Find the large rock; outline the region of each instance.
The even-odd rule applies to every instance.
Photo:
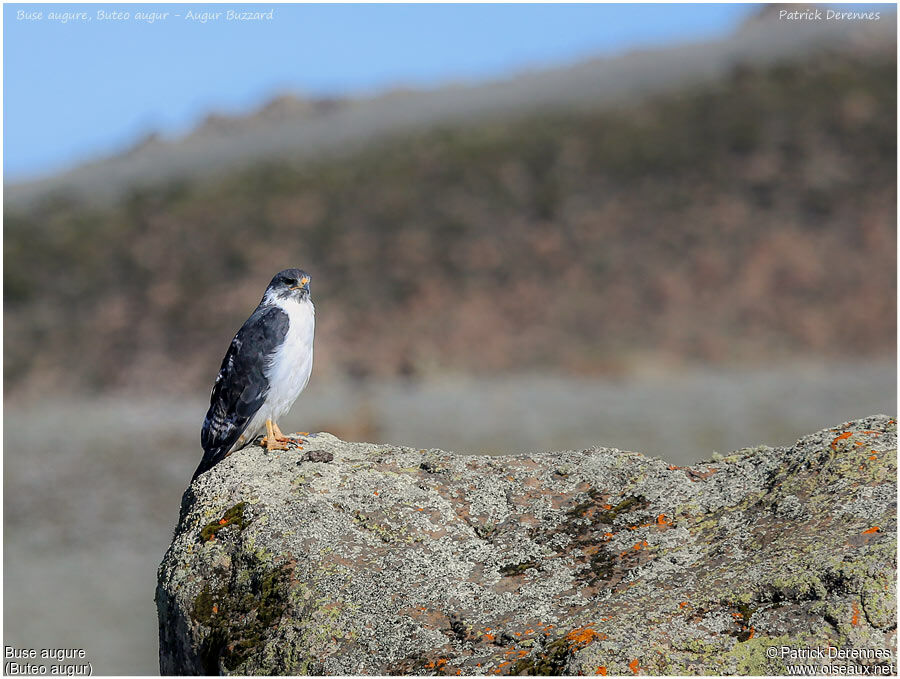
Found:
[[[160,669],[163,673],[344,674],[677,674],[694,673],[781,674],[788,664],[822,663],[821,659],[792,660],[781,647],[863,649],[865,658],[832,663],[885,664],[882,650],[896,651],[896,421],[877,415],[812,434],[790,447],[745,449],[690,468],[610,448],[499,457],[477,456],[341,441],[328,434],[311,435],[303,450],[270,454],[254,446],[236,453],[197,480],[186,493],[176,534],[159,570]]]

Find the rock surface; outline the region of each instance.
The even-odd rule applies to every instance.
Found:
[[[781,657],[781,647],[864,649],[863,656],[896,649],[896,420],[876,415],[806,436],[790,447],[744,449],[686,469],[659,460],[608,448],[500,457],[475,456],[341,441],[326,433],[310,436],[303,449],[270,454],[254,446],[234,454],[197,480],[185,494],[176,534],[159,570],[160,672],[184,674],[783,674],[792,665],[824,662]],[[829,661],[873,666],[894,661],[883,656]]]

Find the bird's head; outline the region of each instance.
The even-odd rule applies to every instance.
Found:
[[[309,284],[311,278],[309,274],[300,269],[286,269],[275,275],[267,288],[265,297],[271,299],[288,299],[303,300],[309,298],[310,292]]]

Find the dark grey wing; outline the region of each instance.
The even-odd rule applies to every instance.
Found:
[[[234,337],[224,358],[211,394],[210,405],[202,427],[201,439],[204,455],[191,480],[209,469],[223,459],[245,430],[254,414],[262,407],[269,390],[269,385],[264,372],[270,358],[285,339],[289,323],[288,316],[278,307],[269,306],[257,308]]]

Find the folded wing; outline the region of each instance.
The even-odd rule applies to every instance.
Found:
[[[286,336],[289,322],[288,316],[278,307],[268,306],[257,308],[234,337],[225,356],[211,394],[210,406],[205,418],[201,434],[201,442],[204,452],[201,462],[194,474],[192,480],[215,465],[225,457],[247,428],[253,416],[263,405],[269,390],[269,383],[265,373],[271,358]]]

